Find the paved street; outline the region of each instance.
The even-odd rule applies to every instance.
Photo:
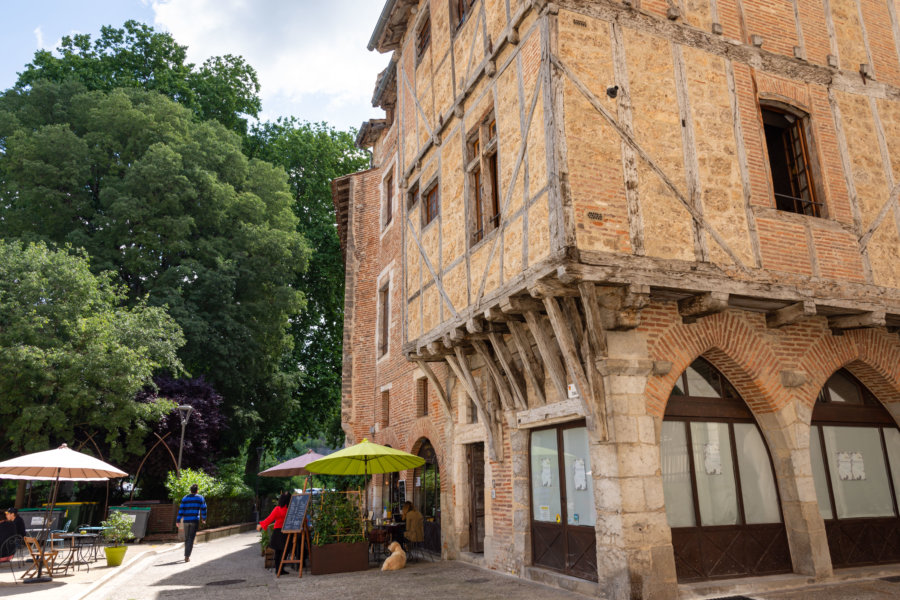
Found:
[[[411,564],[401,571],[383,572],[373,567],[366,572],[312,576],[306,571],[301,579],[293,571],[276,580],[272,571],[263,569],[255,532],[231,536],[195,546],[190,563],[184,564],[180,549],[148,558],[131,569],[126,576],[118,578],[90,597],[97,600],[224,599],[368,598],[383,600],[409,600],[419,597],[431,600],[494,600],[514,598],[524,600],[545,600],[552,598],[583,600],[583,596],[491,572],[456,561]]]
[[[196,545],[190,564],[183,563],[181,544],[140,545],[129,548],[131,561],[121,568],[111,569],[99,565],[88,573],[81,571],[70,577],[62,577],[49,584],[32,585],[12,584],[9,572],[0,586],[0,597],[13,597],[25,600],[137,600],[180,599],[189,600],[241,600],[351,598],[374,598],[380,600],[448,600],[452,599],[479,600],[585,600],[583,596],[482,569],[457,561],[412,564],[402,571],[383,573],[374,567],[365,572],[316,576],[305,572],[301,579],[293,571],[276,580],[271,570],[263,570],[255,531]],[[793,587],[790,591],[755,592],[739,587],[728,589],[725,583],[716,594],[711,586],[703,594],[691,586],[681,586],[682,600],[701,598],[747,598],[756,600],[886,600],[900,597],[900,585],[880,578],[900,573],[897,567],[879,569],[872,568],[841,572],[840,577],[855,577],[853,581],[802,586],[807,582],[802,576],[788,575],[760,579],[773,589]]]

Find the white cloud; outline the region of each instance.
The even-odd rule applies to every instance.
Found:
[[[42,30],[40,26],[37,26],[33,31],[36,41],[36,46],[39,50],[44,48],[44,42]]]
[[[384,3],[374,0],[328,0],[324,2],[279,0],[150,0],[157,27],[169,31],[178,42],[188,46],[190,60],[199,64],[210,56],[230,53],[243,56],[258,72],[265,119],[290,114],[309,121],[327,120],[337,126],[358,125],[364,119],[380,116],[380,110],[372,108],[370,102],[377,74],[388,63],[388,56],[368,51],[366,46]],[[290,107],[302,107],[306,115]],[[339,124],[335,119],[347,120]]]

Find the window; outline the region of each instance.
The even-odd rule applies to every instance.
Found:
[[[453,21],[455,25],[455,29],[459,29],[468,17],[476,0],[452,0],[451,5]]]
[[[499,226],[501,209],[500,204],[498,159],[497,154],[497,138],[496,119],[491,112],[469,136],[467,144],[467,167],[470,189],[470,241],[471,245],[477,244],[491,231]]]
[[[438,182],[436,182],[423,194],[422,221],[423,228],[426,224],[427,225],[437,217],[439,213],[439,203]]]
[[[698,358],[679,377],[669,399],[662,424],[660,450],[663,487],[667,519],[671,528],[678,581],[692,581],[719,577],[789,572],[792,567],[772,463],[765,441],[749,409],[726,378],[704,358]],[[743,549],[740,553],[724,553],[722,560],[707,560],[701,557],[715,551],[715,538],[720,535],[733,535],[732,547]]]
[[[808,117],[769,107],[761,107],[762,117],[776,207],[779,210],[814,216],[821,216],[821,203],[817,200],[814,178],[815,170],[811,160]]]
[[[885,549],[897,547],[900,537],[897,526],[900,522],[897,492],[900,484],[900,431],[889,414],[870,391],[847,371],[841,369],[828,380],[820,393],[813,411],[810,435],[810,454],[814,482],[820,513],[824,520],[833,566],[840,567],[897,561],[896,553]],[[883,540],[877,543],[858,544],[859,540]]]
[[[414,183],[409,189],[407,196],[407,209],[409,210],[413,208],[419,199],[419,187],[418,183]]]
[[[390,316],[389,283],[387,283],[379,289],[378,295],[379,311],[378,348],[378,356],[379,358],[387,354],[388,350],[390,323]]]
[[[390,172],[384,182],[384,216],[383,221],[385,228],[392,222],[393,206],[393,196],[394,192],[393,175]]]
[[[381,423],[382,427],[388,427],[390,424],[390,390],[384,390],[381,394]]]
[[[431,35],[430,18],[430,14],[425,14],[416,30],[416,38],[415,42],[416,46],[416,63],[419,64],[430,42]]]
[[[426,416],[429,414],[428,409],[428,382],[427,378],[419,378],[416,383],[416,392],[417,414],[418,417]]]

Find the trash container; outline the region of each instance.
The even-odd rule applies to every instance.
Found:
[[[74,531],[82,525],[91,525],[94,512],[98,502],[61,502],[54,505],[57,508],[65,509],[67,513],[63,522],[72,521],[68,531]]]
[[[146,535],[151,508],[147,507],[133,507],[118,506],[109,508],[110,512],[115,511],[124,513],[132,518],[132,536],[133,534],[137,543]]]
[[[38,536],[42,529],[44,524],[44,519],[47,511],[46,508],[24,508],[19,510],[19,514],[24,521],[26,530],[29,536]],[[54,508],[49,529],[52,530],[57,530],[61,529],[65,522],[66,509],[62,508]]]

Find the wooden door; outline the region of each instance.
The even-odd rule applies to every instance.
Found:
[[[468,469],[470,496],[469,552],[481,553],[484,551],[485,519],[484,460],[484,443],[467,444],[466,457]]]

